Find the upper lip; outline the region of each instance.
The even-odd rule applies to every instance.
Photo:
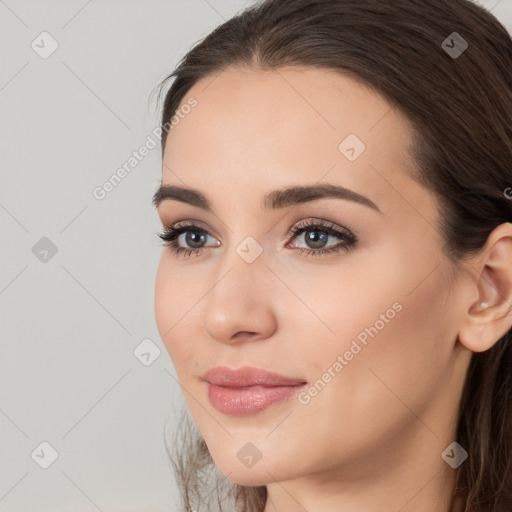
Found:
[[[221,366],[217,366],[207,371],[202,377],[202,379],[212,384],[224,387],[233,387],[260,386],[266,387],[287,386],[291,386],[303,384],[307,382],[301,379],[290,378],[282,375],[258,368],[248,367],[247,366],[235,369]]]

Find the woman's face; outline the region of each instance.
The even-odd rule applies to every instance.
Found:
[[[172,242],[191,253],[174,254],[170,246],[163,249],[156,277],[155,302],[158,330],[174,364],[189,409],[220,471],[237,483],[249,485],[313,476],[323,483],[334,474],[353,480],[411,461],[441,460],[439,455],[449,443],[469,354],[457,344],[456,294],[460,288],[441,249],[435,196],[405,175],[414,165],[407,152],[412,136],[406,119],[378,94],[348,77],[323,69],[289,68],[268,72],[232,68],[196,83],[182,103],[195,106],[182,108],[169,134],[165,149],[162,185],[193,189],[196,193],[162,194],[157,210],[163,226],[190,226]],[[219,388],[202,379],[213,367],[262,369],[292,379],[293,383],[269,380],[223,380]]]

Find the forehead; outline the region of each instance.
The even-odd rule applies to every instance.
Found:
[[[412,195],[426,192],[404,175],[404,171],[414,163],[409,159],[408,147],[412,141],[412,130],[408,120],[379,93],[351,77],[326,69],[292,67],[268,71],[234,67],[206,77],[195,84],[182,101],[182,106],[193,97],[198,105],[188,111],[169,132],[164,154],[163,183],[176,184],[182,181],[191,186],[215,192],[221,182],[252,194],[295,184],[312,184],[324,179],[362,192],[375,200],[401,188],[416,188]],[[355,159],[349,159],[346,152],[352,145],[357,153]]]

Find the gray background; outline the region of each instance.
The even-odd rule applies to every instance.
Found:
[[[120,511],[155,512],[175,510],[177,492],[164,444],[164,428],[172,432],[176,415],[184,404],[171,362],[158,334],[154,318],[154,278],[161,250],[158,217],[150,202],[162,174],[158,145],[101,201],[93,197],[93,189],[103,184],[152,135],[159,119],[155,101],[150,102],[150,94],[196,40],[252,1],[231,0],[88,0],[48,1],[0,0],[0,222],[1,230],[0,253],[0,512]],[[484,0],[480,2],[512,30],[512,0]],[[57,50],[47,57],[53,43],[45,31],[59,44]],[[52,449],[59,455],[46,470],[42,466],[52,463]]]

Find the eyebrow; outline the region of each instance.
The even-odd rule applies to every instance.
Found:
[[[344,187],[331,184],[319,184],[310,186],[295,186],[279,190],[272,191],[264,196],[263,207],[268,210],[280,209],[319,199],[328,198],[334,198],[352,201],[363,205],[382,213],[375,203],[365,196]],[[202,209],[213,214],[211,204],[205,196],[197,190],[191,188],[175,185],[161,185],[154,195],[152,202],[156,208],[165,200],[176,200]]]

